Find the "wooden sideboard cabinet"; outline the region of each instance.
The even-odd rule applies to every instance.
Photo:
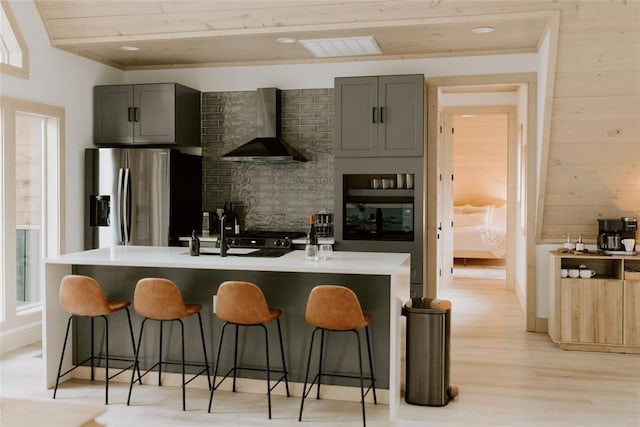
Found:
[[[548,334],[562,349],[635,353],[640,353],[640,272],[640,256],[603,256],[560,254],[554,251],[551,255]],[[593,278],[581,278],[561,277],[561,269],[579,269],[582,266],[597,273]]]

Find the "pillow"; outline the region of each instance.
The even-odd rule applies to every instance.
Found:
[[[487,225],[487,213],[471,213],[469,214],[465,213],[463,214],[454,214],[454,227],[463,227],[482,226]]]

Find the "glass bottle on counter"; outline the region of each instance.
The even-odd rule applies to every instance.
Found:
[[[189,250],[190,256],[199,256],[200,245],[200,241],[197,236],[195,230],[193,230],[192,233],[191,237],[189,241]]]
[[[317,232],[315,226],[315,216],[311,214],[309,221],[310,221],[309,230],[307,234],[305,250],[305,259],[309,260],[318,261],[318,237]]]

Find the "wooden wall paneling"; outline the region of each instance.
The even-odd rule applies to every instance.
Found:
[[[542,241],[553,242],[561,241],[565,232],[583,233],[594,241],[597,227],[596,218],[636,215],[640,212],[640,193],[639,189],[640,135],[640,28],[637,24],[640,18],[640,3],[636,2],[571,2],[572,6],[562,9],[562,23],[559,34],[556,82],[555,88],[544,205],[544,221],[539,229]]]

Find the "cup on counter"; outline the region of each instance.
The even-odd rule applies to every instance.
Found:
[[[620,242],[624,245],[626,251],[629,252],[633,252],[635,249],[635,243],[636,245],[635,239],[624,239]]]
[[[581,278],[590,278],[594,276],[595,276],[596,272],[592,270],[585,269],[581,269],[579,274]]]
[[[567,278],[568,276],[568,269],[561,269],[561,277],[563,278]]]
[[[331,258],[333,250],[332,249],[332,245],[328,244],[323,244],[319,246],[319,251],[318,253],[320,260],[325,261]]]
[[[405,188],[405,174],[402,174],[400,173],[396,175],[396,188],[400,189]]]
[[[371,188],[373,189],[377,189],[381,188],[381,179],[376,178],[372,178],[374,179],[371,179]]]
[[[393,179],[384,178],[386,179],[382,179],[382,188],[385,189],[392,189],[395,187],[395,183]]]
[[[414,174],[410,173],[406,173],[408,174],[405,174],[405,188],[409,189],[413,189],[414,187]]]
[[[576,278],[580,277],[580,270],[578,269],[569,269],[568,272],[568,276],[572,278]]]

